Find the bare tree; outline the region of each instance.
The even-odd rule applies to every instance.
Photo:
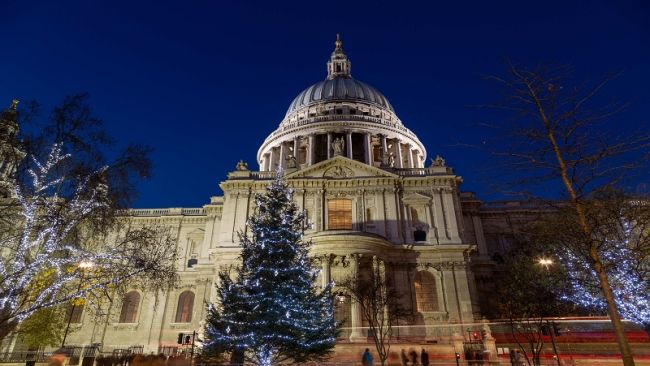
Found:
[[[387,276],[383,261],[374,258],[372,271],[368,273],[359,273],[355,276],[349,277],[337,284],[351,296],[352,300],[357,302],[360,307],[362,316],[368,325],[369,333],[373,340],[380,361],[383,366],[388,358],[393,334],[393,326],[398,324],[399,319],[409,319],[412,315],[410,311],[403,307],[400,301],[400,295],[396,289],[391,276]]]
[[[507,158],[509,171],[515,174],[517,183],[545,183],[545,188],[558,187],[567,195],[567,207],[574,215],[574,234],[575,244],[571,252],[588,264],[587,268],[597,279],[598,286],[614,328],[624,365],[635,365],[624,331],[619,310],[621,305],[617,303],[603,258],[603,251],[599,244],[598,233],[588,217],[586,202],[593,193],[617,185],[635,168],[648,168],[640,163],[646,161],[650,137],[646,132],[637,132],[624,136],[602,126],[609,118],[625,106],[612,103],[603,104],[595,97],[613,78],[608,78],[585,91],[572,85],[567,68],[554,69],[541,67],[534,70],[519,67],[511,64],[506,77],[491,77],[505,88],[506,102],[498,106],[513,112],[516,118],[514,126],[509,126],[510,132],[507,151],[499,151],[498,155]]]

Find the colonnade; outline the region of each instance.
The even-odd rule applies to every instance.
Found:
[[[306,136],[296,136],[292,140],[284,141],[268,150],[260,159],[260,170],[265,171],[274,170],[278,168],[299,168],[312,165],[339,155],[371,165],[398,168],[424,168],[424,157],[422,152],[411,144],[403,143],[398,139],[390,138],[382,134],[374,135],[367,132],[360,132],[346,131],[344,132],[332,132],[317,134],[310,134]],[[345,144],[340,154],[332,147],[337,139],[342,139]]]

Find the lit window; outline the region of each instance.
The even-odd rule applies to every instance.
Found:
[[[416,307],[418,312],[438,311],[438,301],[436,281],[435,277],[431,273],[424,271],[418,271],[415,277]]]
[[[176,323],[187,323],[191,322],[192,317],[194,297],[195,297],[194,293],[190,291],[185,291],[180,294],[179,298],[177,310],[175,320]]]
[[[140,294],[135,291],[131,291],[126,294],[123,301],[119,322],[122,323],[135,323],[137,318],[139,305],[140,301]]]
[[[352,230],[352,201],[348,199],[333,199],[328,201],[328,229],[333,230]]]
[[[71,323],[76,324],[81,323],[81,317],[84,309],[84,305],[82,304],[76,304],[78,305],[71,306],[68,310],[68,315],[70,322]]]

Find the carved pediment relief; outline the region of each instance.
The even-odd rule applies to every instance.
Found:
[[[420,203],[420,204],[424,203],[424,204],[428,203],[431,199],[431,197],[415,192],[408,192],[403,195],[402,201],[407,204],[411,204],[411,205]]]
[[[314,178],[319,178],[342,179],[356,177],[382,177],[399,178],[394,174],[378,168],[341,156],[336,157],[318,163],[301,170],[291,173],[286,176],[287,179]]]
[[[345,178],[354,177],[354,171],[350,168],[338,165],[328,169],[323,173],[323,177],[332,178]]]

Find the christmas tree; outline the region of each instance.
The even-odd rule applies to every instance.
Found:
[[[241,265],[235,268],[235,280],[231,279],[229,272],[221,272],[217,293],[219,304],[210,306],[206,325],[207,349],[228,351],[232,353],[244,352],[248,360],[258,365],[267,366],[273,363],[286,361],[301,362],[326,359],[332,352],[338,331],[334,315],[334,306],[329,286],[320,291],[314,286],[318,271],[308,254],[309,242],[303,241],[304,215],[293,201],[292,193],[279,173],[277,178],[268,186],[265,194],[256,195],[256,211],[248,223],[249,235],[239,234],[242,246]]]

